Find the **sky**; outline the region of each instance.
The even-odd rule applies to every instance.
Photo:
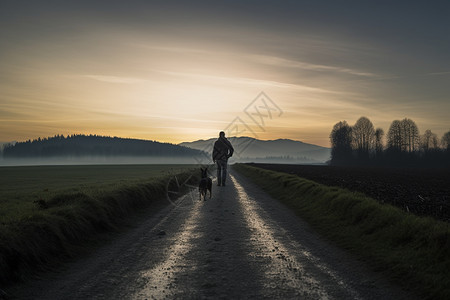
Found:
[[[422,133],[428,128],[441,137],[450,127],[450,1],[145,1],[46,1],[0,0],[0,142],[20,141],[59,134],[94,134],[154,140],[173,143],[217,137],[219,131],[226,130],[229,135],[248,136],[264,139],[287,138],[328,147],[330,131],[335,123],[345,120],[352,126],[360,116],[366,116],[378,127],[387,132],[392,121],[407,117],[415,121]]]

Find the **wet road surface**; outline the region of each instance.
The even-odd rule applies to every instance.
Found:
[[[214,182],[212,199],[199,200],[196,191],[177,200],[176,206],[172,205],[146,219],[142,223],[90,255],[71,264],[63,271],[46,275],[39,280],[34,280],[16,289],[13,294],[20,299],[240,299],[412,299],[411,295],[387,283],[381,275],[372,273],[359,262],[346,253],[320,238],[309,226],[280,203],[269,196],[242,176],[232,171],[226,187],[217,187]]]

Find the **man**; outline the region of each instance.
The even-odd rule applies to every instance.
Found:
[[[233,155],[234,150],[231,144],[225,137],[225,133],[222,131],[220,131],[218,140],[214,143],[213,156],[213,162],[217,164],[217,174],[218,186],[225,186],[225,184],[227,173],[227,163],[228,159]]]

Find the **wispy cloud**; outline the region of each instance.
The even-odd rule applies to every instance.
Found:
[[[291,60],[279,57],[274,56],[258,55],[252,55],[251,58],[255,61],[263,64],[272,65],[280,67],[291,68],[296,68],[305,70],[334,72],[345,73],[351,75],[369,77],[379,77],[376,74],[368,72],[364,72],[348,68],[339,67],[309,63],[295,60]]]
[[[146,49],[151,50],[162,52],[180,53],[184,54],[188,53],[199,54],[207,54],[216,53],[217,55],[217,52],[207,51],[209,50],[195,48],[185,47],[178,47],[162,46],[158,46],[142,44],[136,43],[135,45]]]
[[[299,90],[303,91],[333,94],[349,94],[346,92],[337,91],[326,89],[313,87],[292,83],[281,82],[277,81],[265,80],[252,78],[240,77],[230,77],[210,75],[195,73],[181,72],[161,71],[157,71],[167,75],[189,78],[205,80],[209,80],[221,83],[225,83],[243,85],[255,85],[259,87],[266,87],[285,88]]]
[[[381,80],[385,80],[402,79],[407,79],[424,77],[433,76],[445,76],[450,75],[450,71],[444,71],[440,72],[422,73],[411,74],[403,75],[395,75],[385,76],[381,76],[375,79]]]
[[[84,75],[84,77],[85,77],[99,81],[103,82],[112,83],[130,84],[143,83],[148,81],[146,79],[130,77],[111,76],[105,75]]]
[[[331,72],[344,73],[350,75],[366,77],[379,77],[379,75],[370,72],[366,72],[349,68],[319,64],[315,64],[303,61],[296,60],[292,60],[276,56],[243,53],[231,52],[225,52],[185,47],[162,47],[141,45],[148,49],[165,52],[188,54],[204,54],[213,55],[217,57],[229,57],[240,58],[246,61],[252,61],[256,63],[286,68],[296,68],[305,70],[327,72]]]
[[[444,72],[440,72],[428,73],[424,75],[431,76],[437,76],[446,75],[450,75],[450,71],[442,71]]]

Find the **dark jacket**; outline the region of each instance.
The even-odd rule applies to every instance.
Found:
[[[225,138],[219,137],[219,139],[214,143],[213,156],[213,161],[222,160],[226,160],[233,155],[234,149],[229,141]]]

